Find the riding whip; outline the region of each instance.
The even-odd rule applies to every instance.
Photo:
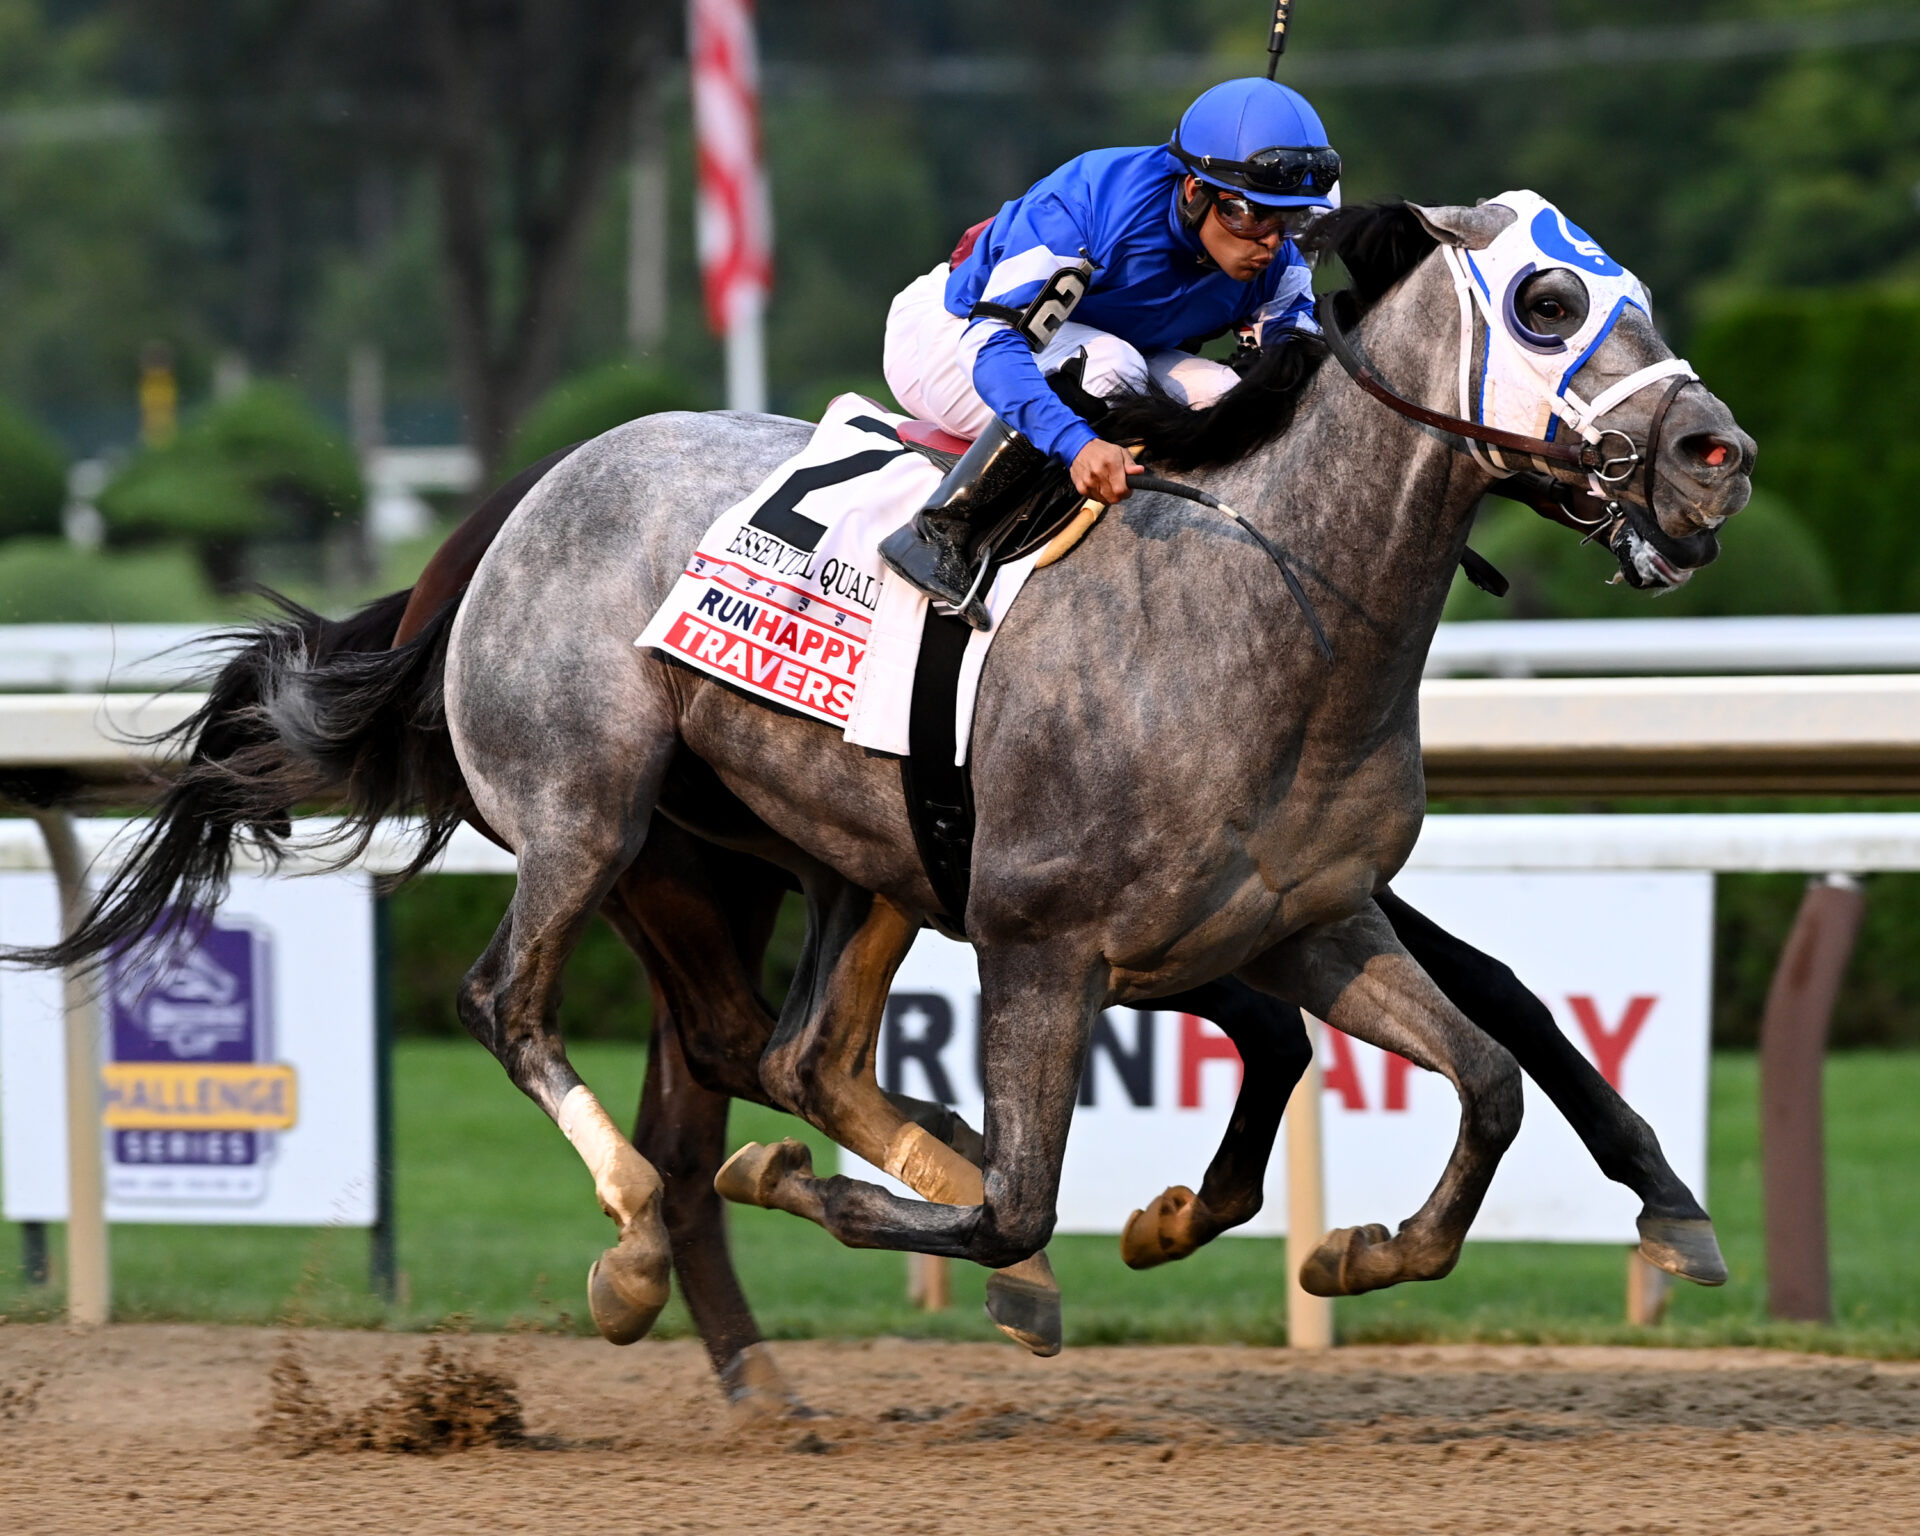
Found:
[[[1293,0],[1276,0],[1272,27],[1267,46],[1269,57],[1266,78],[1273,81],[1276,77],[1279,61],[1287,46],[1287,34]]]

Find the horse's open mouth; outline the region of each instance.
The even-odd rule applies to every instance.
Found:
[[[1720,552],[1716,532],[1707,528],[1682,538],[1675,538],[1661,529],[1653,516],[1633,502],[1621,503],[1622,514],[1607,543],[1620,565],[1620,578],[1638,589],[1667,590],[1684,585],[1698,569],[1713,562]]]

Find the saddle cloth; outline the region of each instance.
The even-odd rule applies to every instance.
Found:
[[[892,755],[907,756],[913,676],[929,600],[883,567],[877,545],[918,511],[943,477],[940,468],[902,439],[914,424],[853,393],[832,400],[805,449],[780,465],[750,495],[721,514],[699,541],[688,565],[634,644],[718,679],[746,695],[843,730],[849,743]],[[1039,551],[999,569],[985,598],[995,628],[970,636],[955,702],[956,765],[966,763],[976,688],[991,640],[1038,560]]]

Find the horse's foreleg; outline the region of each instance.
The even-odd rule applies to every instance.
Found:
[[[1198,1193],[1185,1186],[1174,1186],[1128,1219],[1120,1241],[1123,1260],[1132,1268],[1143,1269],[1186,1257],[1221,1233],[1249,1221],[1261,1209],[1267,1168],[1284,1108],[1311,1059],[1311,1048],[1298,1007],[1261,993],[1237,978],[1225,977],[1182,993],[1132,1005],[1139,1011],[1168,1010],[1196,1015],[1217,1024],[1231,1039],[1243,1062],[1243,1076],[1231,1119]]]
[[[1660,1268],[1706,1285],[1724,1284],[1728,1273],[1708,1214],[1667,1163],[1653,1129],[1637,1115],[1559,1028],[1545,1005],[1502,963],[1452,935],[1387,890],[1375,898],[1401,943],[1447,997],[1481,1030],[1505,1047],[1564,1115],[1607,1178],[1629,1187],[1644,1203],[1638,1222],[1643,1256]]]
[[[954,1145],[976,1139],[959,1119],[930,1105],[914,1109],[879,1090],[874,1074],[875,1046],[889,986],[919,927],[884,900],[854,887],[835,884],[824,898],[810,891],[810,954],[799,970],[782,1022],[761,1063],[761,1079],[773,1099],[863,1158],[882,1168],[927,1200],[947,1205],[977,1206],[983,1190],[979,1166]],[[1050,1356],[1060,1350],[1062,1331],[1058,1284],[1044,1255],[1038,1254],[989,1277],[986,1310],[1003,1332],[1036,1354]],[[811,1188],[811,1156],[800,1142],[788,1140],[771,1147],[743,1146],[721,1171],[716,1187],[729,1198],[818,1218]]]
[[[1440,1278],[1451,1271],[1503,1153],[1520,1126],[1522,1102],[1519,1070],[1510,1054],[1480,1032],[1453,1006],[1400,945],[1378,907],[1372,904],[1351,918],[1299,933],[1243,968],[1240,975],[1306,1007],[1334,1027],[1444,1075],[1454,1084],[1462,1105],[1459,1133],[1441,1180],[1423,1206],[1392,1235],[1380,1224],[1332,1232],[1302,1266],[1300,1284],[1313,1295],[1355,1294],[1408,1280]]]

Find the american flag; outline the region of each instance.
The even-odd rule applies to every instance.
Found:
[[[709,323],[716,332],[725,334],[760,310],[771,282],[771,213],[762,161],[753,0],[689,0],[689,33],[698,176],[697,239]]]

